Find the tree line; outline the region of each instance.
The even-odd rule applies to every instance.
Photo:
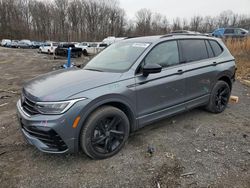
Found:
[[[166,34],[173,30],[190,30],[208,33],[219,27],[241,27],[246,29],[250,29],[250,15],[244,15],[236,14],[231,11],[225,11],[217,16],[193,16],[190,20],[178,18],[169,21],[167,17],[159,13],[154,13],[148,9],[142,9],[137,12],[134,19],[128,19],[124,10],[120,7],[119,0],[53,0],[49,1],[29,0],[0,0],[0,38],[41,40],[68,41],[99,41],[108,36],[138,36],[162,34]]]

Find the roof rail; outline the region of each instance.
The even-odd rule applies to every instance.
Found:
[[[169,37],[178,36],[208,36],[206,37],[210,36],[205,34],[199,33],[200,34],[194,33],[170,33],[172,34],[167,34],[160,37],[161,38]]]
[[[126,37],[122,40],[125,40],[134,38],[143,37],[141,36],[128,36],[130,37]]]

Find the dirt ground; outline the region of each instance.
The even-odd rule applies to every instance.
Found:
[[[65,155],[45,154],[26,143],[21,133],[16,117],[16,102],[19,97],[20,90],[24,82],[40,74],[54,70],[67,61],[66,59],[56,60],[45,54],[39,54],[34,50],[8,49],[0,47],[0,173],[0,187],[108,187],[181,187],[229,187],[250,188],[250,88],[236,81],[234,85],[232,94],[240,97],[239,104],[230,104],[224,113],[216,115],[207,112],[200,109],[196,109],[150,125],[131,135],[124,149],[114,157],[104,160],[95,161],[90,159],[82,153]],[[151,155],[147,153],[148,146],[153,147],[156,151]],[[86,58],[72,59],[77,63],[83,63]]]

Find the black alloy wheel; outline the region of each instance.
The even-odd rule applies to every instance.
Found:
[[[211,92],[209,102],[207,106],[206,107],[207,110],[213,113],[219,113],[223,112],[226,108],[229,101],[229,100],[231,93],[231,89],[227,83],[225,81],[219,80],[214,86]]]
[[[220,111],[226,107],[230,96],[230,89],[228,87],[224,86],[220,88],[217,93],[215,101],[216,105],[216,108]]]
[[[101,153],[106,154],[115,151],[123,142],[125,138],[125,129],[120,117],[116,115],[110,117],[106,117],[102,119],[97,123],[95,128],[92,134],[91,140],[91,144],[95,151]]]
[[[104,159],[113,156],[121,150],[125,143],[128,138],[129,134],[130,126],[128,118],[124,112],[119,109],[112,106],[102,106],[92,113],[87,120],[83,125],[80,135],[80,143],[81,147],[85,153],[89,156],[94,159]]]

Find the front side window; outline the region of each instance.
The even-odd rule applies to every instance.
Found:
[[[162,66],[162,67],[166,67],[178,64],[179,62],[179,56],[177,42],[175,41],[167,41],[169,42],[165,42],[158,45],[148,54],[144,61],[144,64],[158,64]]]
[[[179,42],[182,54],[182,62],[185,63],[190,62],[197,61],[205,59],[209,58],[208,57],[208,55],[205,43],[205,41],[200,39],[188,39],[186,40],[180,40]]]

